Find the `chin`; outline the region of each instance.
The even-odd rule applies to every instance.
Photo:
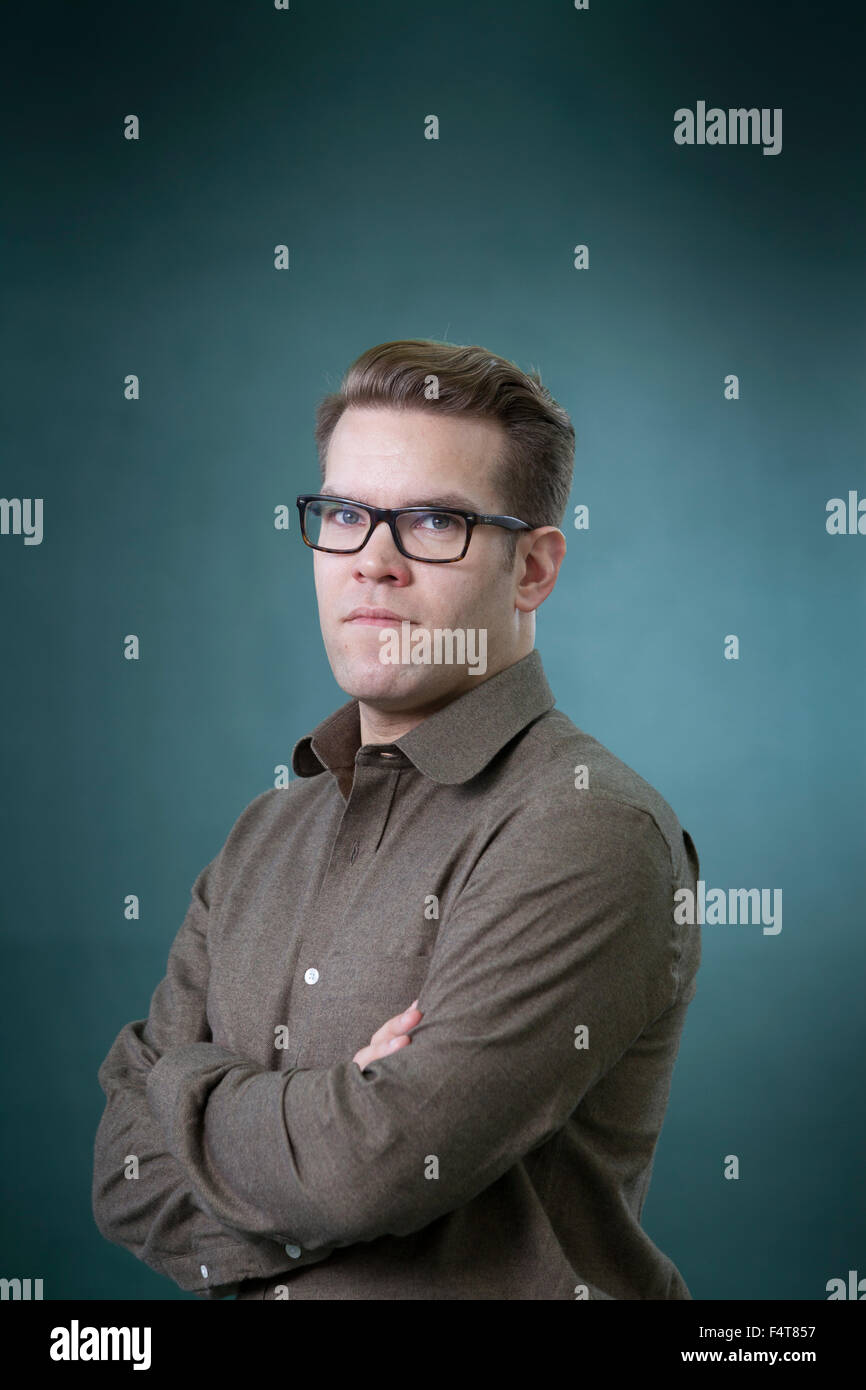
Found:
[[[385,704],[403,699],[418,687],[417,677],[413,680],[408,672],[379,667],[361,666],[352,663],[334,671],[336,682],[349,696],[371,704]]]
[[[337,683],[350,697],[384,710],[404,708],[411,705],[422,704],[441,693],[441,681],[436,681],[430,667],[413,667],[383,664],[376,660],[332,662],[332,670]]]

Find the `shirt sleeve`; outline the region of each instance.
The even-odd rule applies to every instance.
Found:
[[[681,991],[680,961],[689,928],[674,924],[674,872],[667,844],[650,813],[602,793],[583,790],[572,804],[537,798],[502,816],[439,934],[419,1000],[423,1016],[408,1045],[360,1070],[351,1058],[330,1067],[265,1073],[247,1059],[202,1041],[166,1050],[149,1075],[148,1092],[167,1143],[195,1190],[220,1218],[257,1235],[281,1234],[307,1251],[413,1232],[466,1203],[561,1128],[583,1097],[652,1022],[674,1005]]]
[[[305,1262],[289,1258],[284,1247],[269,1239],[238,1231],[212,1211],[180,1162],[169,1150],[148,1102],[147,1084],[152,1068],[167,1049],[190,1043],[204,1045],[211,1039],[206,1010],[208,973],[207,930],[209,895],[219,856],[196,878],[187,914],[170,950],[166,974],[153,993],[148,1019],[128,1023],[116,1038],[97,1075],[107,1102],[95,1137],[91,1206],[98,1229],[107,1240],[122,1246],[156,1271],[203,1298],[231,1297],[243,1279],[270,1276]],[[321,1250],[309,1260],[324,1258],[328,1252]]]

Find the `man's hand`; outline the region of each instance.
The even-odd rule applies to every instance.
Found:
[[[369,1063],[410,1043],[411,1039],[408,1034],[409,1029],[417,1025],[423,1013],[415,1007],[418,1002],[417,998],[406,1012],[390,1019],[372,1036],[370,1044],[356,1053],[353,1060],[362,1071]]]

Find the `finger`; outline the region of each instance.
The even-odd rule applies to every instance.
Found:
[[[358,1066],[362,1070],[373,1061],[398,1050],[402,1047],[411,1044],[411,1039],[408,1035],[403,1034],[371,1044],[358,1052],[353,1059]]]
[[[382,1041],[386,1041],[403,1034],[409,1029],[416,1026],[422,1016],[421,1011],[413,1006],[401,1014],[388,1019],[371,1037],[371,1044]]]

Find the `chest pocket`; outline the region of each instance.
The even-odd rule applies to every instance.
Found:
[[[303,1067],[321,1067],[352,1059],[356,1052],[369,1044],[372,1035],[390,1018],[408,1009],[420,992],[430,967],[431,954],[360,947],[346,950],[323,947],[308,939],[301,939],[290,996],[288,1023],[290,1064]]]

